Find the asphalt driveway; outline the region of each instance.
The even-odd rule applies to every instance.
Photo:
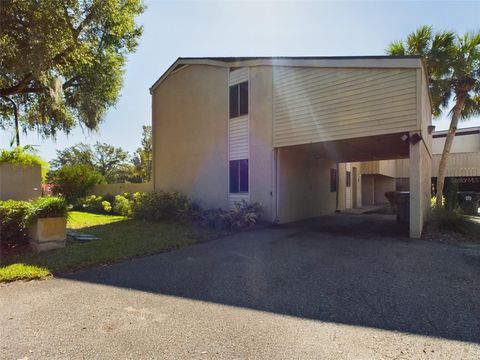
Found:
[[[31,358],[199,358],[269,358],[273,359],[350,358],[377,359],[446,358],[478,359],[480,355],[480,248],[456,246],[409,240],[391,217],[380,216],[335,215],[324,218],[286,226],[248,232],[166,253],[44,281],[17,283],[0,286],[0,359]]]

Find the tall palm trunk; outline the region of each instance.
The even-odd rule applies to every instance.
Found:
[[[441,208],[443,201],[443,191],[445,180],[445,175],[448,159],[455,135],[457,128],[458,122],[461,117],[465,101],[465,96],[457,97],[457,101],[453,109],[452,115],[452,119],[450,125],[446,138],[440,162],[438,171],[437,184],[437,195],[436,208]]]

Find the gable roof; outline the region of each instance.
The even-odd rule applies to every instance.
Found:
[[[339,67],[380,68],[420,68],[425,66],[421,56],[384,56],[317,56],[275,57],[179,57],[160,77],[150,88],[151,95],[156,88],[172,73],[179,70],[185,66],[193,64],[198,64],[225,67],[271,66],[325,67]]]

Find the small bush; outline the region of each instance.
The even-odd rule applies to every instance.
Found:
[[[462,211],[458,209],[452,210],[447,209],[445,206],[441,208],[434,208],[432,212],[432,219],[433,223],[437,225],[440,229],[463,233],[465,232],[465,227],[467,226],[467,222],[463,215]]]
[[[245,201],[235,203],[233,210],[215,209],[208,209],[202,210],[198,205],[194,204],[192,206],[192,221],[202,226],[207,227],[224,230],[239,230],[251,227],[255,225],[261,217],[262,208],[261,204],[257,203],[250,204]]]
[[[128,193],[126,197],[124,193],[124,195],[116,195],[113,204],[113,213],[118,215],[130,217],[132,216],[132,208],[131,199],[130,201],[128,197],[127,199]]]
[[[38,218],[61,217],[66,217],[68,209],[68,205],[65,199],[61,197],[41,197],[36,199],[31,202],[32,206],[31,209],[32,209],[28,219],[30,223]]]
[[[243,200],[241,202],[237,202],[231,212],[231,225],[232,229],[238,229],[247,228],[253,226],[257,223],[261,216],[262,208],[261,204],[255,203],[250,204]]]
[[[48,180],[53,186],[52,193],[63,196],[70,204],[76,206],[80,202],[82,198],[86,196],[94,185],[104,183],[105,179],[100,173],[88,165],[82,164],[75,164],[71,165],[66,165],[57,170],[53,171],[48,174]]]
[[[108,193],[102,196],[103,200],[109,202],[113,207],[113,205],[115,201],[115,196],[112,194]]]
[[[102,204],[103,212],[106,213],[110,213],[112,210],[112,204],[111,206],[110,202],[104,200],[101,204]]]
[[[1,245],[4,247],[15,247],[24,244],[28,242],[28,228],[29,218],[32,211],[32,204],[25,201],[19,201],[10,200],[6,201],[0,201],[0,235]]]
[[[192,209],[190,200],[185,196],[177,192],[168,192],[158,191],[160,192],[140,193],[134,193],[132,203],[132,216],[137,219],[156,221],[189,221]]]
[[[92,213],[96,213],[101,214],[106,213],[110,213],[112,209],[112,207],[111,203],[105,200],[100,196],[95,195],[91,195],[86,197],[83,203],[82,207],[84,211]]]

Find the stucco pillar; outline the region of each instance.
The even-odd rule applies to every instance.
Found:
[[[423,226],[429,214],[430,204],[430,179],[431,159],[425,145],[424,141],[422,140],[414,144],[410,144],[410,214],[410,227],[409,232],[411,238],[420,238],[422,234]]]

